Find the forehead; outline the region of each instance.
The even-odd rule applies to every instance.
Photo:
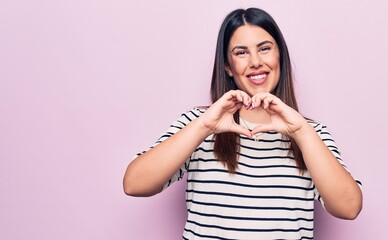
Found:
[[[229,43],[229,47],[240,46],[255,46],[260,43],[264,41],[269,41],[273,43],[274,44],[276,44],[276,42],[273,38],[267,31],[260,27],[254,25],[250,25],[248,24],[246,25],[240,26],[240,27],[236,29],[231,38]]]

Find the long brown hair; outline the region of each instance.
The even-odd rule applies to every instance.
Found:
[[[257,8],[250,8],[246,9],[237,9],[227,15],[222,24],[218,35],[211,87],[211,97],[213,104],[228,91],[237,89],[234,79],[227,74],[224,67],[227,62],[227,51],[230,40],[234,32],[241,26],[248,24],[261,27],[269,33],[274,39],[279,47],[280,59],[280,78],[278,84],[272,93],[289,106],[298,111],[297,102],[295,96],[293,84],[293,74],[288,49],[282,33],[274,20],[267,12]],[[214,152],[217,159],[226,165],[230,173],[235,173],[238,163],[238,154],[240,150],[240,137],[237,133],[226,132],[226,133],[215,134]],[[297,167],[303,172],[306,168],[301,151],[294,140],[290,137],[290,154],[292,154],[296,162]],[[239,110],[234,115],[235,122],[239,123]]]

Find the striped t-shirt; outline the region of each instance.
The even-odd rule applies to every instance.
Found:
[[[197,148],[186,162],[164,186],[166,188],[176,181],[181,179],[187,172],[187,180],[186,199],[188,216],[183,233],[183,239],[228,239],[250,240],[281,239],[313,239],[314,201],[316,199],[323,202],[307,170],[301,175],[292,156],[289,152],[290,141],[281,134],[276,132],[261,133],[259,142],[241,135],[240,143],[241,145],[236,174],[230,174],[221,162],[216,160],[213,151],[213,135],[208,136]],[[167,132],[155,143],[158,144],[174,134],[203,113],[205,109],[196,108],[185,113],[171,125]],[[339,161],[344,166],[334,141],[324,125],[310,121],[317,133]]]

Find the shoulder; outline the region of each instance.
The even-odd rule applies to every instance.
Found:
[[[320,122],[314,121],[316,120],[307,119],[307,122],[315,129],[317,133],[328,132],[327,130],[327,126],[324,124]]]
[[[185,125],[190,122],[197,118],[201,115],[206,111],[207,107],[195,107],[190,110],[183,112],[177,121],[182,123]]]
[[[190,110],[186,111],[182,113],[181,118],[183,117],[189,119],[187,120],[191,121],[197,118],[201,115],[206,111],[207,107],[195,107]]]
[[[307,122],[314,128],[317,133],[317,134],[322,135],[330,135],[330,133],[326,125],[320,122],[314,121],[316,120],[307,119]]]

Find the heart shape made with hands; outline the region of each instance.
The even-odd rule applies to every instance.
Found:
[[[246,128],[249,132],[250,136],[254,138],[259,136],[266,132],[274,131],[290,136],[298,130],[307,123],[305,118],[297,111],[290,107],[273,94],[265,92],[261,92],[251,97],[246,94],[241,94],[237,93],[235,96],[235,100],[239,101],[239,102],[244,105],[239,108],[245,108],[245,112],[249,112],[255,110],[261,109],[264,114],[268,116],[267,120],[266,118],[261,118],[262,123],[254,124],[252,123],[248,124],[242,117],[241,119],[245,126],[238,127],[242,131],[241,127]],[[243,129],[243,134],[246,135],[247,131]]]
[[[225,132],[232,132],[244,135],[251,138],[256,134],[272,131],[275,131],[287,135],[291,135],[294,133],[307,123],[304,117],[295,110],[283,102],[277,97],[267,92],[260,92],[251,97],[246,93],[240,90],[231,90],[225,94],[216,102],[205,113],[208,124],[215,134]],[[260,109],[264,111],[261,111],[270,118],[267,119],[260,117],[262,122],[254,126],[250,126],[247,124],[237,124],[234,120],[233,115],[236,111],[240,111],[241,116],[248,114],[250,115],[249,111],[256,111]],[[256,117],[261,114],[255,113]],[[242,114],[241,109],[246,113]]]

